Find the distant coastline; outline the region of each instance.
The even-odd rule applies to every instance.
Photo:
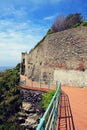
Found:
[[[3,72],[7,69],[12,69],[14,67],[8,66],[0,66],[0,72]]]

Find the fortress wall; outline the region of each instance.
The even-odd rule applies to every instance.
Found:
[[[28,78],[33,79],[37,81],[40,78],[57,79],[58,81],[58,79],[64,83],[62,84],[67,84],[72,85],[76,84],[75,86],[81,85],[79,86],[85,85],[83,86],[87,86],[87,84],[86,80],[87,80],[86,76],[87,72],[86,73],[87,67],[87,27],[79,27],[77,28],[70,29],[63,31],[59,32],[48,35],[41,44],[40,44],[34,49],[29,53],[27,54],[22,53],[22,62],[24,58],[25,60],[25,65],[24,63],[25,69],[25,74]],[[80,74],[80,78],[79,76]],[[84,79],[84,83],[83,82]],[[82,80],[82,84],[81,82]]]

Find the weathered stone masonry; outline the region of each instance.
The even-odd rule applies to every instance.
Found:
[[[56,80],[60,80],[63,85],[82,86],[87,86],[87,46],[87,27],[80,27],[76,28],[70,29],[63,31],[48,35],[41,44],[37,47],[30,53],[22,53],[22,60],[21,69],[21,73],[34,80],[39,80],[39,78],[48,78]]]

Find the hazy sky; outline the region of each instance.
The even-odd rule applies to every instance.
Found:
[[[87,19],[87,0],[0,0],[0,66],[14,66],[21,61],[21,52],[29,52],[29,50],[35,46],[39,40],[41,40],[56,18],[58,16],[63,15],[65,16],[71,13],[81,12],[85,19]]]

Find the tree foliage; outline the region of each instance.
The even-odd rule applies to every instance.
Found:
[[[61,16],[57,18],[55,22],[54,23],[51,28],[52,32],[56,32],[64,30],[70,28],[72,28],[74,25],[79,24],[83,22],[83,18],[81,14],[80,13],[76,13],[74,14],[70,14],[66,17]]]
[[[52,28],[51,28],[53,32],[56,32],[61,31],[65,29],[65,17],[63,16],[59,16],[61,17],[58,17],[52,26]]]
[[[77,14],[70,14],[66,17],[65,22],[65,24],[66,28],[70,28],[74,26],[72,25],[79,24],[82,22],[83,22],[83,18],[80,13],[75,13]]]
[[[19,63],[14,69],[10,69],[5,71],[5,72],[0,73],[0,130],[8,130],[9,127],[9,130],[11,130],[13,127],[13,130],[15,130],[15,127],[17,127],[16,123],[15,119],[16,121],[16,117],[17,113],[20,109],[21,102],[20,95],[19,80]]]

